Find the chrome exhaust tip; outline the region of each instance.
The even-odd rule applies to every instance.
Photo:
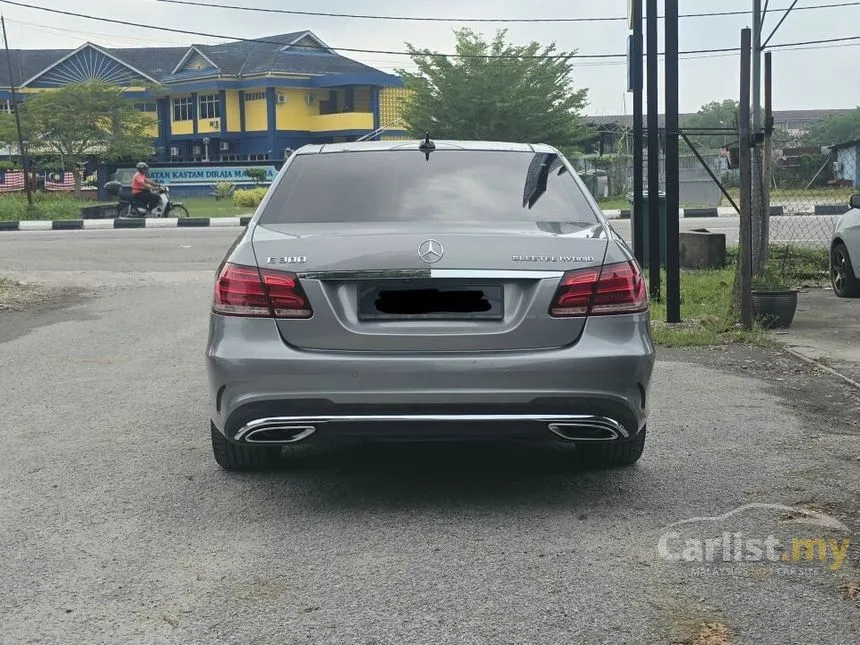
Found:
[[[241,440],[246,443],[257,444],[281,445],[298,443],[306,439],[316,432],[315,426],[299,425],[287,426],[262,426],[252,429],[241,436]]]
[[[613,420],[608,419],[604,421],[593,420],[577,422],[554,423],[548,424],[548,429],[557,436],[566,441],[584,442],[595,441],[616,441],[628,437],[626,430],[619,424]]]

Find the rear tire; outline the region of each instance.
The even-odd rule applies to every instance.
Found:
[[[211,439],[214,458],[220,467],[226,470],[243,472],[264,470],[272,468],[279,460],[282,449],[278,446],[261,446],[239,445],[230,441],[211,423]]]
[[[646,439],[647,427],[643,427],[637,436],[632,441],[618,442],[577,444],[577,452],[583,465],[605,468],[630,466],[638,462],[643,453]]]
[[[835,295],[842,298],[853,298],[860,297],[860,280],[855,276],[847,248],[844,243],[840,242],[833,247],[831,251],[831,281],[833,289]]]

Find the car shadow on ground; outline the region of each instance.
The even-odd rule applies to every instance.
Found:
[[[294,504],[297,496],[307,496],[310,504],[332,507],[404,509],[461,506],[514,508],[518,507],[593,506],[597,498],[600,506],[610,508],[618,502],[629,507],[630,501],[655,485],[653,472],[648,466],[648,449],[638,465],[621,468],[601,468],[578,459],[573,446],[554,442],[542,443],[491,442],[453,443],[393,443],[318,446],[287,449],[278,468],[268,473],[237,476],[240,485],[264,488],[270,493],[265,499],[276,499],[279,491]]]

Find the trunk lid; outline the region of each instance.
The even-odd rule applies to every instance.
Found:
[[[276,323],[286,344],[309,350],[368,352],[463,352],[547,349],[576,343],[585,323],[584,319],[555,319],[548,312],[563,272],[602,265],[608,238],[602,224],[517,221],[492,224],[392,222],[267,224],[254,229],[253,246],[259,267],[297,272],[315,315],[308,320],[280,320]]]

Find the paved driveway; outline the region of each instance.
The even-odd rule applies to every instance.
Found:
[[[795,350],[812,359],[818,360],[844,374],[860,384],[860,299],[845,299],[837,298],[830,289],[811,289],[800,294],[796,316],[791,327],[788,331],[780,335],[780,339]],[[860,398],[860,389],[856,394]]]
[[[575,469],[565,447],[367,446],[359,450],[303,448],[287,456],[279,472],[231,476],[217,469],[209,452],[203,362],[207,315],[215,264],[236,231],[165,231],[20,234],[0,237],[0,271],[67,288],[61,299],[21,313],[0,313],[0,437],[0,554],[0,643],[167,644],[210,643],[457,644],[490,643],[692,643],[706,622],[726,627],[732,643],[855,644],[860,641],[860,608],[839,587],[859,580],[860,409],[853,391],[778,353],[733,349],[659,354],[651,403],[650,442],[638,467],[606,472]],[[821,538],[834,546],[824,561],[794,562],[790,546],[785,561],[734,561],[735,546],[774,537],[784,541]],[[825,512],[828,522],[808,525],[801,511],[772,504]]]

